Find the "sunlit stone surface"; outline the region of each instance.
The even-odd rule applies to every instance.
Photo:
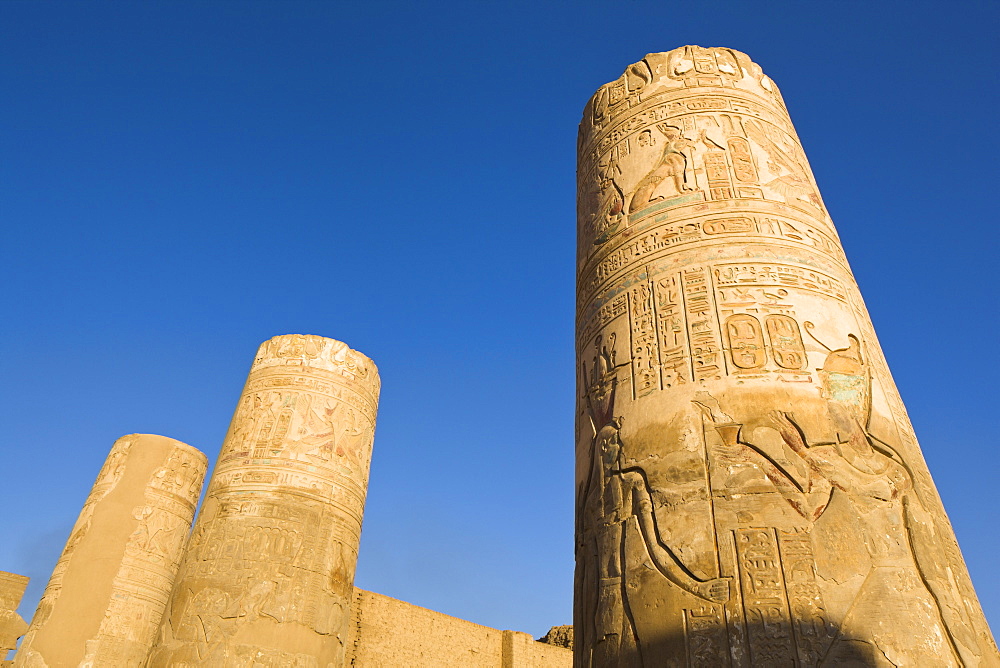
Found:
[[[187,444],[158,435],[134,434],[117,439],[74,526],[15,659],[15,666],[27,668],[93,666],[141,666],[147,656],[166,606],[203,483],[207,461],[203,454]]]
[[[868,314],[777,87],[746,55],[729,49],[690,46],[647,56],[595,94],[585,108],[578,143],[578,263],[577,560],[574,623],[576,666],[995,666],[1000,661],[954,537],[872,328]]]
[[[367,485],[379,390],[379,374],[371,360],[340,342],[316,336],[286,335],[267,340],[259,349],[214,470],[204,504],[198,516],[157,645],[150,657],[150,666],[294,666],[298,668],[339,668],[343,661],[353,595],[353,581]]]
[[[11,664],[4,659],[9,651],[14,649],[19,638],[26,632],[28,625],[20,615],[16,612],[29,580],[28,577],[0,570],[0,666],[6,666]]]

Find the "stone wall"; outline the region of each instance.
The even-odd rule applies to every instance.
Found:
[[[530,668],[568,667],[572,665],[572,650],[537,642],[527,633],[496,630],[378,594],[355,588],[351,629],[347,639],[347,655],[344,667],[359,668],[387,668],[401,666],[412,668]]]

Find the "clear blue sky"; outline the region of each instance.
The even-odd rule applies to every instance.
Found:
[[[780,86],[843,241],[990,620],[1000,622],[997,417],[998,325],[996,288],[1000,2],[379,2],[18,2],[0,1],[0,280],[3,302],[0,402],[3,510],[0,568],[33,576],[22,612],[29,617],[112,441],[132,431],[166,434],[201,448],[214,461],[255,350],[260,341],[282,332],[319,334],[344,340],[378,362],[383,388],[357,585],[487,625],[534,633],[571,621],[573,550],[573,348],[576,126],[591,92],[647,53],[691,43],[728,46],[748,52]]]

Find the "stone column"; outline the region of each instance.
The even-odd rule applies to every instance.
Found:
[[[647,666],[892,665],[949,666],[997,665],[999,659],[953,534],[838,239],[776,85],[746,55],[730,49],[689,46],[645,57],[598,91],[585,108],[578,143],[578,267],[577,556],[574,627],[577,666]]]
[[[0,570],[0,667],[12,666],[12,662],[5,660],[9,651],[15,649],[17,641],[27,631],[28,625],[17,612],[22,597],[29,581],[28,577]]]
[[[15,659],[15,666],[27,668],[93,666],[142,666],[152,644],[166,606],[201,491],[207,463],[205,456],[193,447],[170,438],[146,434],[134,434],[117,439],[74,526]]]
[[[157,645],[150,656],[149,666],[282,666],[340,668],[343,660],[376,415],[380,376],[370,359],[337,341],[316,336],[286,335],[265,342],[257,353],[222,449],[180,570]]]

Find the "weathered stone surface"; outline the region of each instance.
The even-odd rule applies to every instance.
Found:
[[[205,456],[195,448],[170,438],[146,434],[134,434],[117,439],[74,526],[15,659],[15,666],[27,668],[93,666],[141,666],[153,642],[169,595],[200,494],[207,464]]]
[[[29,577],[7,572],[0,571],[0,666],[8,666],[9,662],[2,660],[7,656],[8,652],[16,647],[17,640],[27,631],[28,625],[25,621],[16,611],[29,581]]]
[[[355,589],[351,629],[345,666],[360,668],[558,668],[569,668],[572,664],[572,651],[535,641],[526,633],[496,630],[371,592]]]
[[[552,626],[546,635],[539,639],[539,642],[566,648],[572,649],[573,645],[573,625]]]
[[[709,666],[820,665],[995,666],[1000,660],[956,543],[837,236],[776,86],[746,55],[729,49],[690,46],[648,56],[598,91],[586,106],[578,143],[578,281],[577,560],[574,621],[576,666]]]
[[[316,336],[285,335],[264,342],[257,353],[222,449],[180,570],[157,645],[150,655],[150,666],[282,666],[336,668],[342,665],[369,468],[379,389],[377,368],[368,358],[337,341]]]

